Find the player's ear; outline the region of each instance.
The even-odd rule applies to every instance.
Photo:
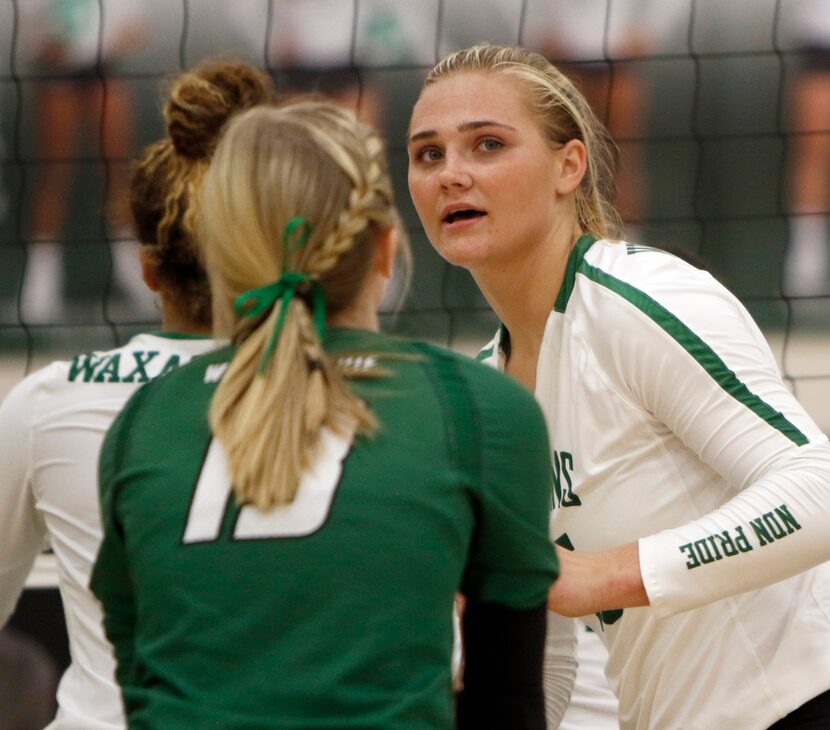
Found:
[[[142,246],[139,250],[139,256],[141,267],[143,280],[149,289],[154,292],[160,291],[160,285],[157,265],[154,259],[146,248]]]
[[[393,227],[381,232],[378,237],[374,261],[374,270],[387,279],[391,278],[394,270],[394,264],[398,246],[398,232],[397,227]]]
[[[574,191],[581,183],[587,170],[587,152],[585,146],[580,140],[572,139],[556,152],[559,176],[557,181],[556,190],[560,195],[566,195]]]

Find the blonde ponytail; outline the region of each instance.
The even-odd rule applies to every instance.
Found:
[[[325,317],[350,305],[369,271],[378,235],[396,222],[382,144],[348,112],[323,102],[307,102],[278,109],[254,110],[232,122],[215,155],[204,186],[204,237],[217,323],[224,323],[238,348],[214,396],[209,413],[211,428],[226,450],[237,500],[265,509],[294,500],[302,474],[316,459],[323,428],[347,438],[374,433],[379,424],[365,403],[353,393],[338,366],[324,351]],[[352,376],[377,376],[369,368]]]

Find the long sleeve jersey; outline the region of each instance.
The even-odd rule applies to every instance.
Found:
[[[58,361],[28,376],[10,391],[0,407],[0,627],[6,622],[14,608],[34,560],[47,544],[54,551],[70,646],[72,662],[61,680],[58,692],[59,711],[51,730],[113,730],[124,726],[124,717],[114,675],[113,652],[104,636],[100,606],[87,587],[102,534],[97,485],[98,454],[106,431],[129,397],[142,384],[216,346],[212,340],[164,333],[137,335],[120,349],[82,354],[70,361]]]
[[[619,700],[621,728],[736,728],[761,730],[830,686],[830,570],[814,567],[830,558],[830,444],[783,383],[766,340],[741,303],[711,276],[662,251],[583,236],[572,251],[563,284],[546,325],[537,372],[536,395],[546,413],[553,454],[552,532],[561,546],[594,553],[639,540],[640,565],[650,607],[603,612],[586,620],[610,649],[606,675]],[[510,336],[502,327],[488,356],[503,368]]]

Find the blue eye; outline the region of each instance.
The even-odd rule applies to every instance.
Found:
[[[434,147],[426,147],[419,151],[416,156],[417,160],[428,163],[434,162],[440,160],[442,156],[440,150]]]
[[[485,151],[495,151],[500,149],[505,145],[501,141],[495,138],[489,138],[489,137],[482,140],[479,144],[480,148]]]

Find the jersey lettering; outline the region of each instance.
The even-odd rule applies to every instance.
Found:
[[[290,538],[308,536],[322,527],[328,517],[342,473],[343,463],[351,448],[353,436],[345,438],[325,429],[321,433],[320,455],[313,466],[302,475],[297,493],[292,503],[277,506],[265,512],[247,504],[240,509],[233,531],[233,540]],[[213,439],[208,449],[193,496],[183,537],[184,545],[217,541],[229,507],[232,503],[232,488],[226,455],[219,441]]]
[[[159,351],[134,351],[130,353],[111,353],[102,355],[91,353],[76,356],[70,364],[68,376],[69,383],[79,380],[85,383],[130,383],[134,382],[145,383],[168,372],[181,364],[181,357],[177,354],[171,355],[157,375],[147,372],[147,366],[159,355]],[[132,368],[122,376],[122,354],[124,358],[124,368]],[[133,359],[131,364],[128,359],[128,354]]]
[[[754,549],[743,527],[739,525],[732,528],[680,546],[679,550],[684,557],[687,569],[691,570],[707,564],[737,555]],[[787,504],[783,503],[772,511],[764,513],[759,517],[750,520],[749,525],[761,548],[769,544],[786,537],[802,529],[800,524]]]
[[[120,382],[119,376],[120,360],[120,354],[116,353],[106,358],[104,365],[97,370],[94,382]]]
[[[179,355],[174,354],[170,357],[161,370],[158,377],[160,377],[166,374],[177,367],[181,364],[181,359]]]
[[[83,382],[90,382],[94,375],[96,367],[103,361],[103,357],[93,353],[91,354],[79,355],[74,358],[70,366],[68,377],[69,382],[75,382],[80,375]]]
[[[208,384],[219,382],[228,366],[228,363],[214,364],[216,363],[207,365],[204,376],[204,383]]]
[[[137,377],[137,382],[142,383],[148,382],[150,378],[146,371],[146,367],[153,359],[159,355],[159,351],[154,351],[144,352],[138,351],[132,353],[135,364],[135,368],[129,373],[123,377],[122,382],[134,382]]]
[[[564,451],[552,451],[553,488],[551,496],[551,510],[561,507],[581,506],[581,502],[578,496],[574,493],[571,475],[574,468],[574,461],[571,453]]]

